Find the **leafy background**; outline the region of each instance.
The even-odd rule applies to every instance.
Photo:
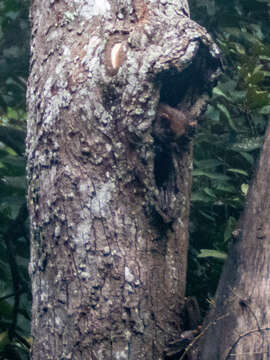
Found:
[[[264,133],[270,111],[269,93],[270,81],[270,47],[269,42],[270,28],[269,24],[270,12],[270,2],[266,0],[210,0],[206,1],[190,0],[193,19],[208,29],[221,49],[223,56],[223,62],[224,72],[218,84],[214,89],[211,101],[194,141],[194,159],[193,186],[190,223],[190,243],[188,284],[188,294],[197,296],[203,309],[207,309],[208,302],[213,297],[227,250],[237,229],[237,223],[244,206],[249,182],[256,168],[256,162],[264,137]]]
[[[5,0],[0,2],[0,359],[29,359],[30,335],[30,310],[31,298],[30,285],[27,268],[29,257],[29,240],[25,192],[26,188],[25,175],[24,143],[26,123],[25,100],[26,82],[28,70],[29,55],[29,41],[28,2],[21,0]]]
[[[249,182],[256,167],[256,162],[263,140],[265,127],[270,113],[269,91],[270,81],[270,48],[269,44],[270,30],[269,20],[270,14],[270,0],[190,0],[192,18],[208,29],[222,50],[224,72],[216,87],[204,118],[201,122],[194,140],[194,159],[193,186],[190,223],[190,243],[187,294],[197,297],[203,311],[205,311],[214,294],[227,251],[237,227],[237,223],[244,206]],[[30,285],[27,268],[29,257],[29,240],[28,219],[25,196],[25,174],[24,141],[26,125],[25,96],[29,57],[29,45],[28,0],[1,0],[0,5],[0,359],[28,359],[31,344],[30,329],[30,308],[31,300]]]

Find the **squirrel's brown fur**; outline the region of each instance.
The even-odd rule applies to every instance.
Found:
[[[162,136],[174,137],[178,138],[186,134],[188,127],[193,127],[196,125],[196,121],[193,120],[192,117],[182,111],[163,103],[161,103],[158,109],[156,123],[156,132],[159,137],[159,132]]]

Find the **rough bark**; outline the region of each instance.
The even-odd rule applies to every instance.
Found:
[[[187,1],[100,0],[92,1],[64,0],[52,1],[34,0],[31,7],[32,34],[31,47],[31,69],[28,91],[28,129],[27,144],[29,189],[28,198],[31,221],[31,256],[30,271],[32,279],[33,301],[32,313],[33,359],[137,359],[162,359],[164,345],[178,337],[181,329],[180,316],[185,291],[189,204],[191,180],[192,151],[189,137],[202,110],[218,66],[218,51],[204,29],[190,20]]]
[[[261,155],[256,176],[250,189],[245,210],[238,230],[238,237],[231,248],[217,291],[215,305],[211,311],[205,323],[202,339],[201,359],[205,360],[254,359],[268,359],[270,355],[270,314],[269,310],[270,304],[270,270],[269,266],[270,262],[270,195],[269,190],[270,168],[270,127],[268,127]]]

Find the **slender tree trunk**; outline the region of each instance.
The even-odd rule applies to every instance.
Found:
[[[206,321],[202,343],[201,359],[207,360],[226,359],[270,359],[270,313],[269,309],[270,301],[270,265],[270,195],[269,190],[270,168],[270,127],[268,127],[261,155],[256,176],[250,189],[246,206],[238,231],[239,235],[232,247],[218,287],[215,304]]]
[[[179,336],[181,330],[180,315],[185,291],[189,204],[192,157],[190,135],[203,108],[211,84],[215,78],[218,66],[218,51],[204,29],[190,20],[186,0],[159,1],[141,0],[52,1],[34,0],[31,7],[32,35],[31,48],[32,52],[28,94],[28,132],[27,143],[29,188],[28,199],[31,218],[31,258],[30,271],[33,285],[32,331],[34,338],[32,359],[99,359],[162,359],[165,345]]]

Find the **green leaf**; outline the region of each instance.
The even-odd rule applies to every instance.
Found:
[[[260,114],[269,115],[270,113],[270,105],[265,105],[267,106],[263,106],[260,110],[259,108],[259,112]],[[270,59],[269,60],[270,62]]]
[[[198,169],[212,169],[218,166],[222,165],[222,162],[215,159],[206,159],[204,160],[194,160],[194,163]]]
[[[243,46],[239,43],[235,43],[235,48],[239,54],[244,55],[246,55],[246,52],[244,46]]]
[[[218,87],[215,87],[213,90],[213,95],[224,97],[225,99],[229,100],[228,96]]]
[[[198,258],[207,258],[209,257],[224,261],[227,257],[227,254],[223,252],[215,250],[209,249],[201,249],[199,255],[198,253]]]
[[[250,164],[253,165],[254,161],[254,157],[250,154],[246,152],[241,152],[240,150],[239,154]]]
[[[201,193],[202,192],[193,192],[191,195],[191,202],[202,202],[207,203],[212,202],[212,199],[207,196],[206,195]]]
[[[248,173],[245,171],[241,169],[238,169],[230,168],[228,169],[227,170],[227,171],[240,174],[248,177]]]
[[[2,179],[6,185],[17,189],[21,189],[25,190],[26,188],[26,180],[25,176],[6,176],[2,178]]]
[[[228,181],[230,178],[227,176],[222,174],[216,173],[211,173],[201,170],[194,170],[192,173],[192,174],[194,177],[199,176],[203,176],[208,177],[208,178],[217,180]]]
[[[205,212],[201,210],[199,210],[199,213],[203,215],[204,217],[213,222],[217,221],[216,220],[215,217],[212,216]]]
[[[224,115],[227,120],[229,125],[233,130],[237,132],[238,130],[234,123],[234,121],[233,121],[227,108],[222,104],[217,104],[217,106],[221,113]]]
[[[231,145],[231,150],[238,151],[245,151],[247,152],[252,151],[258,149],[260,149],[263,143],[264,139],[264,137],[262,136],[260,137],[253,137],[243,139],[241,142],[235,143]]]
[[[216,190],[229,193],[234,193],[236,192],[236,188],[234,186],[230,185],[221,184],[217,184],[215,187]]]
[[[260,90],[256,87],[249,87],[247,95],[247,103],[250,109],[256,109],[269,105],[269,98],[268,91],[262,91]]]
[[[25,174],[25,165],[26,167],[25,160],[24,161],[23,157],[15,156],[7,156],[2,160],[1,165],[2,163],[5,168],[5,173],[3,173],[3,175],[12,176],[20,176]]]
[[[248,192],[249,186],[248,184],[242,184],[241,186],[241,190],[244,195],[246,196]]]
[[[207,187],[202,190],[208,195],[213,198],[216,198],[216,196],[213,190]]]
[[[220,119],[220,113],[216,108],[209,104],[207,108],[207,110],[206,114],[207,118],[208,118],[216,122],[218,122]]]

